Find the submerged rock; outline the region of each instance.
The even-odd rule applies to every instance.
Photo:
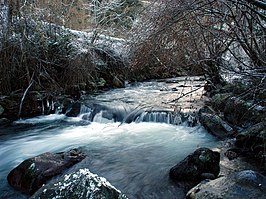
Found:
[[[195,187],[190,190],[187,194],[187,199],[219,199],[223,198],[230,199],[237,199],[235,198],[248,199],[253,198],[260,199],[264,199],[266,191],[266,177],[254,171],[250,170],[244,170],[246,171],[237,172],[225,177],[221,177],[217,179],[209,181],[204,181],[199,184]]]
[[[220,161],[220,156],[219,152],[215,152],[207,148],[199,148],[193,153],[188,156],[174,167],[172,167],[169,174],[171,179],[182,181],[199,181],[203,179],[209,178],[213,178],[217,177],[220,171],[219,163]]]
[[[78,171],[61,177],[54,182],[48,184],[44,186],[31,197],[31,199],[35,199],[60,198],[71,198],[88,199],[86,198],[95,199],[127,199],[127,197],[109,183],[105,178],[97,176],[97,175],[92,173],[87,169],[81,169]]]
[[[31,195],[35,192],[44,184],[50,179],[55,176],[61,173],[66,169],[70,167],[84,159],[85,155],[80,151],[76,149],[74,149],[67,152],[55,153],[50,153],[48,152],[26,160],[24,161],[18,166],[9,173],[7,177],[8,182],[12,187],[21,192]]]

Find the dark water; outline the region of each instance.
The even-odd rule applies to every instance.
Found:
[[[54,115],[42,116],[26,120],[21,120],[9,127],[0,129],[0,198],[27,198],[8,186],[6,179],[7,173],[24,160],[28,158],[48,151],[53,152],[65,151],[70,149],[79,147],[88,154],[88,158],[72,169],[83,168],[89,168],[90,171],[104,177],[108,180],[116,187],[126,194],[130,198],[184,198],[183,190],[169,180],[168,175],[169,169],[199,147],[214,147],[217,141],[200,126],[188,127],[185,123],[180,125],[175,125],[163,123],[145,122],[136,122],[128,123],[114,122],[110,119],[102,118],[99,113],[94,122],[89,122],[83,117],[67,117],[64,115]],[[136,102],[133,97],[127,98],[120,93],[125,92],[130,92],[126,89],[119,89],[95,97],[94,100],[105,99],[102,103],[106,102],[111,103],[113,97],[113,102],[118,103],[114,95],[132,102],[124,102],[122,99],[123,104],[128,103],[135,104],[140,102]],[[143,84],[130,89],[137,93],[146,88]]]

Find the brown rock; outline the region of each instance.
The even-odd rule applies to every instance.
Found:
[[[35,192],[44,184],[50,179],[55,176],[61,173],[66,169],[70,167],[84,159],[85,155],[80,151],[76,149],[74,149],[67,152],[55,153],[50,153],[48,152],[26,160],[24,161],[18,166],[9,173],[7,178],[8,182],[12,187],[21,192],[31,195]]]

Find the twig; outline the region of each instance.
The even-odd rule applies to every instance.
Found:
[[[33,80],[34,74],[34,72],[32,76],[29,84],[25,91],[24,90],[23,96],[20,103],[18,117],[19,119],[21,114],[24,98],[25,100],[26,95],[28,92],[30,88],[34,82]]]
[[[204,87],[205,86],[200,86],[202,87],[198,87],[198,88],[184,94],[183,94],[179,97],[175,99],[168,102],[166,103],[170,103],[175,102],[189,94],[194,92]]]

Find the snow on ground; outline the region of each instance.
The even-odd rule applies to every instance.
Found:
[[[2,37],[3,39],[4,34],[7,30],[8,18],[8,7],[3,4],[3,1],[1,1],[0,4],[0,28],[1,26],[0,31],[0,49],[2,45],[1,43]]]

